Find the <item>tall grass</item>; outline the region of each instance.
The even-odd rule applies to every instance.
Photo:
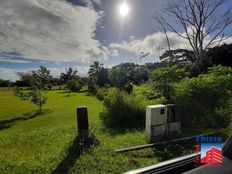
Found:
[[[115,89],[111,91],[111,92],[104,100],[104,104],[105,108],[103,112],[101,113],[101,117],[104,123],[107,127],[118,128],[124,129],[129,128],[140,128],[144,127],[145,119],[145,109],[141,103],[134,95],[130,95],[124,92]]]

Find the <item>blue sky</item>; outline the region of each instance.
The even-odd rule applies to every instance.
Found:
[[[17,72],[28,71],[38,68],[40,65],[48,67],[54,76],[59,76],[68,66],[78,70],[80,76],[85,76],[91,63],[96,60],[103,62],[107,67],[111,67],[122,62],[131,62],[138,63],[138,59],[140,52],[150,53],[150,55],[143,59],[142,63],[149,62],[157,62],[159,56],[167,47],[166,41],[164,36],[160,31],[160,29],[152,17],[159,11],[162,12],[163,7],[168,0],[66,0],[57,0],[53,1],[49,0],[9,0],[0,2],[0,78],[14,80],[18,79]],[[172,48],[185,48],[190,49],[188,42],[180,38],[170,31],[169,35],[171,42]],[[127,16],[123,18],[119,15],[119,7],[124,1],[128,4],[129,12]],[[228,0],[227,4],[223,6],[222,10],[232,6],[232,0]]]

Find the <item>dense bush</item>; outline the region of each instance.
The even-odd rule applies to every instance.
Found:
[[[73,80],[69,80],[68,79],[66,88],[73,92],[77,92],[81,90],[82,86],[82,84],[78,81],[74,79]]]
[[[88,83],[88,89],[89,93],[94,94],[96,94],[99,88],[99,87],[96,83],[95,79],[94,78],[90,78],[89,82]]]
[[[96,95],[97,99],[101,101],[105,99],[104,98],[108,95],[109,89],[104,87],[102,88],[98,88]]]
[[[12,82],[11,82],[8,80],[4,80],[0,79],[0,87],[8,87],[12,86]]]
[[[188,74],[183,70],[181,69],[176,66],[172,66],[172,67],[159,68],[152,71],[150,75],[150,79],[152,83],[154,90],[154,91],[156,94],[157,95],[164,96],[167,100],[168,102],[172,102],[174,97],[175,89],[175,84],[185,77]]]
[[[189,123],[196,125],[201,125],[215,127],[224,127],[228,126],[231,120],[231,105],[230,100],[231,102],[232,82],[232,68],[229,68],[221,66],[217,66],[209,69],[208,74],[204,74],[197,77],[193,78],[184,79],[183,81],[176,85],[176,103],[183,105],[183,125],[189,125]]]
[[[116,89],[111,91],[109,95],[104,99],[104,104],[105,108],[103,112],[101,114],[101,118],[106,126],[107,127],[124,129],[129,128],[140,128],[144,126],[145,122],[145,109],[140,102],[136,97]]]
[[[121,67],[115,66],[117,67],[113,67],[110,72],[109,76],[110,82],[111,80],[112,85],[121,90],[123,90],[126,85],[130,83],[129,77],[129,73],[125,67]]]
[[[132,94],[133,90],[133,85],[130,83],[128,84],[123,87],[123,91],[127,92],[128,94]]]

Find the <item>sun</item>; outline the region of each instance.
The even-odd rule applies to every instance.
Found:
[[[124,18],[125,17],[129,14],[129,8],[126,2],[124,2],[120,5],[119,10],[119,12],[120,16]]]

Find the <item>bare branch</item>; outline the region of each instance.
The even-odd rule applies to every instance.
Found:
[[[225,38],[228,38],[229,34],[224,32],[226,28],[232,24],[232,15],[231,8],[221,13],[221,8],[225,1],[226,0],[171,0],[168,4],[165,10],[166,18],[162,18],[162,24],[165,24],[165,32],[169,30],[175,33],[182,38],[187,39],[193,50],[197,60],[203,58],[203,52],[210,47],[216,43],[220,45]],[[184,31],[184,35],[179,31],[181,26]],[[175,20],[177,23],[170,22],[170,20]]]

